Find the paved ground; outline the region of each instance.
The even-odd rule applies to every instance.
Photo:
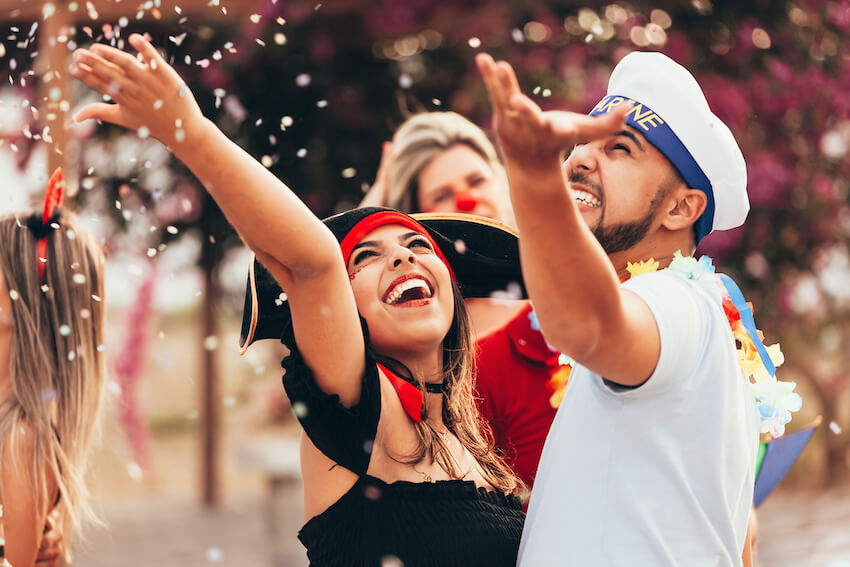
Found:
[[[850,567],[850,488],[823,493],[781,493],[771,496],[760,509],[759,519],[760,525],[759,563],[761,567]]]
[[[87,567],[147,567],[152,566],[208,567],[215,565],[274,567],[302,567],[306,565],[302,550],[295,537],[299,524],[300,512],[297,491],[279,498],[273,508],[280,513],[276,537],[269,532],[267,492],[258,484],[252,490],[230,495],[221,510],[210,512],[198,507],[192,494],[110,501],[103,510],[110,525],[109,530],[93,531],[88,551],[78,551],[75,564]],[[761,509],[758,566],[763,567],[850,567],[850,490],[822,494],[800,493],[782,493],[774,495]]]

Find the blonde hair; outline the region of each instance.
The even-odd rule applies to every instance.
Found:
[[[48,231],[44,284],[39,281],[37,238],[26,224],[26,219],[13,216],[0,217],[0,275],[10,293],[13,330],[9,354],[9,376],[11,380],[11,395],[0,403],[0,453],[4,443],[24,443],[30,462],[0,462],[0,466],[14,466],[16,474],[26,475],[32,479],[35,494],[53,496],[48,493],[50,476],[58,488],[60,497],[59,505],[66,543],[70,542],[72,528],[79,528],[83,521],[97,520],[90,506],[84,477],[88,450],[98,430],[97,424],[104,383],[103,326],[104,317],[102,276],[104,260],[102,249],[92,236],[79,227],[74,218],[66,213],[50,222],[54,229]]]
[[[496,220],[512,224],[512,211],[509,200],[507,179],[504,168],[493,145],[480,128],[459,114],[452,112],[427,112],[413,115],[400,126],[393,138],[392,159],[388,173],[387,206],[408,213],[421,212],[417,197],[418,189],[418,177],[423,168],[435,157],[442,152],[458,144],[464,144],[476,152],[486,161],[503,189],[497,204],[502,217]]]
[[[475,370],[475,351],[469,319],[463,298],[457,285],[453,283],[454,316],[451,326],[443,342],[443,371],[444,399],[442,415],[444,425],[472,455],[480,467],[484,479],[499,491],[516,493],[525,487],[496,451],[493,437],[489,425],[483,421],[475,404],[474,386]],[[431,462],[436,461],[449,476],[460,480],[464,475],[454,458],[447,444],[423,414],[422,421],[414,424],[420,443],[416,451],[401,458],[395,458],[398,462],[414,465],[427,457]],[[422,380],[415,380],[424,396],[427,396]],[[398,368],[398,363],[379,357],[380,362],[391,362],[388,366]]]

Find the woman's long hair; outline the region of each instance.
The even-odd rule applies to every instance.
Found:
[[[475,402],[474,382],[475,378],[475,350],[471,327],[463,298],[457,285],[453,282],[454,315],[452,323],[443,342],[443,422],[447,428],[473,456],[481,469],[484,479],[496,489],[507,492],[517,492],[524,487],[496,451],[491,430],[481,417]],[[406,464],[416,464],[427,458],[435,462],[454,479],[461,479],[466,473],[459,467],[446,443],[427,419],[426,414],[422,421],[414,424],[419,438],[419,447],[409,455],[393,459]],[[389,363],[388,368],[407,370],[396,361],[378,357],[379,361]],[[423,381],[411,376],[421,391],[426,395]]]
[[[48,495],[48,486],[57,486],[66,542],[71,537],[71,529],[79,527],[84,520],[97,520],[89,504],[84,477],[88,450],[96,434],[105,376],[103,348],[103,251],[92,236],[77,226],[75,219],[66,213],[53,222],[49,232],[43,284],[39,279],[38,263],[45,260],[39,258],[37,239],[26,223],[26,219],[13,216],[0,217],[0,275],[10,293],[12,330],[8,369],[11,381],[11,395],[0,402],[0,453],[5,443],[12,444],[14,454],[32,455],[26,462],[0,462],[0,467],[14,467],[14,473],[32,479],[35,494]]]

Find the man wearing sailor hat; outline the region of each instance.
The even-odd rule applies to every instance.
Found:
[[[759,432],[759,416],[749,381],[740,369],[735,338],[724,308],[730,296],[709,261],[690,258],[700,240],[712,231],[741,226],[749,209],[744,158],[730,130],[712,113],[697,82],[687,70],[660,53],[630,53],[614,69],[606,95],[587,116],[567,112],[543,111],[520,91],[511,66],[482,54],[477,57],[494,109],[495,128],[504,154],[520,236],[520,248],[525,282],[547,341],[573,359],[573,371],[546,442],[535,481],[518,560],[521,567],[557,565],[738,566],[745,554]],[[563,163],[564,148],[573,150]]]

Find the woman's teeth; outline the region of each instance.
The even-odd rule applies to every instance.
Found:
[[[416,289],[419,289],[421,292],[418,297],[413,298],[418,299],[430,298],[432,296],[430,289],[425,281],[421,279],[416,278],[406,280],[394,287],[385,300],[385,302],[392,305],[399,303],[405,292]]]

